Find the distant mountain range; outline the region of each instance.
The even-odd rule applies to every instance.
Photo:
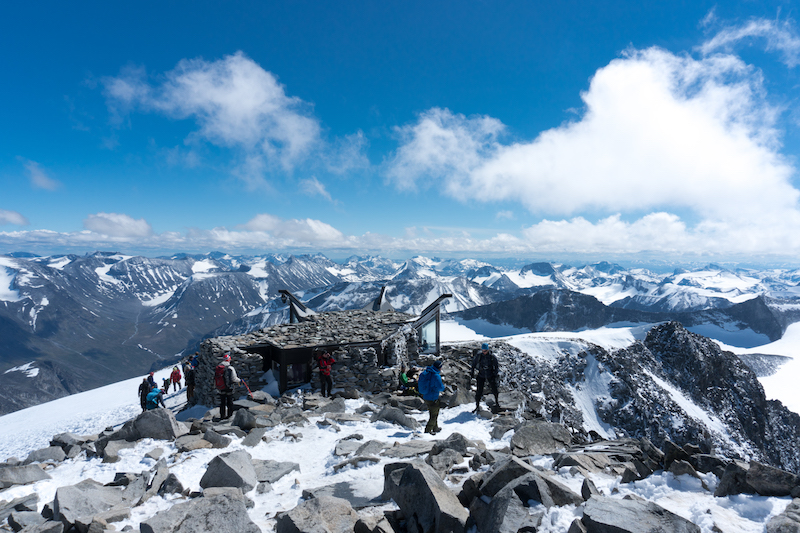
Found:
[[[677,320],[696,331],[747,332],[762,342],[779,339],[787,325],[800,319],[800,270],[729,270],[713,265],[693,271],[678,270],[666,276],[603,262],[579,267],[537,262],[514,270],[475,260],[445,260],[417,257],[400,263],[376,256],[352,257],[339,264],[320,254],[299,256],[235,256],[219,253],[154,258],[99,252],[91,254],[38,257],[23,253],[0,257],[0,414],[173,364],[209,336],[242,333],[286,320],[286,306],[277,298],[279,289],[288,289],[314,309],[322,311],[358,308],[369,304],[386,285],[386,297],[398,311],[417,313],[444,292],[454,294],[443,309],[459,320],[479,320],[534,331],[592,328],[613,323]]]

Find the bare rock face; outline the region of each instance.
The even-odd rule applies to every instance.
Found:
[[[407,518],[407,526],[409,533],[447,532],[464,533],[469,513],[461,504],[456,496],[444,483],[436,472],[428,465],[420,461],[414,461],[410,463],[394,463],[385,466],[384,499],[393,499]]]
[[[322,495],[305,501],[291,510],[277,514],[276,533],[310,533],[314,532],[337,533],[352,533],[359,517],[348,501],[344,499],[326,495]]]
[[[188,502],[177,504],[167,510],[159,512],[154,516],[140,524],[140,533],[200,533],[204,532],[225,533],[260,533],[260,528],[250,520],[245,503],[243,498],[235,498],[223,492],[210,497],[197,498]]]
[[[635,499],[617,499],[599,496],[593,496],[586,504],[582,521],[588,533],[635,533],[660,531],[675,533],[700,533],[700,527],[652,502]]]

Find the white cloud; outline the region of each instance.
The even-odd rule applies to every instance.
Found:
[[[523,235],[533,249],[561,250],[574,245],[576,249],[623,250],[630,253],[653,248],[701,253],[710,248],[731,253],[755,251],[791,254],[800,252],[796,235],[800,234],[799,191],[791,183],[797,171],[780,152],[780,134],[776,127],[778,111],[767,102],[761,72],[732,55],[714,55],[698,59],[653,48],[641,51],[631,50],[596,73],[582,98],[586,108],[581,118],[546,131],[533,140],[502,144],[497,138],[504,126],[488,117],[465,117],[439,108],[423,113],[415,123],[401,129],[402,143],[388,167],[388,177],[401,190],[425,180],[449,196],[465,202],[518,201],[535,215],[556,217],[530,227]],[[576,216],[588,212],[611,217],[595,223]],[[673,213],[689,213],[690,227]],[[618,214],[640,219],[626,224]],[[558,216],[574,217],[559,222]]]
[[[300,188],[306,194],[310,196],[320,196],[331,202],[332,198],[325,186],[317,178],[312,176],[311,178],[300,181]]]
[[[341,172],[367,164],[363,149],[366,143],[361,132],[336,140],[331,146],[322,138],[322,127],[312,112],[312,106],[299,98],[288,96],[276,77],[240,52],[218,60],[184,59],[172,70],[163,75],[161,84],[150,85],[142,69],[124,68],[118,77],[104,78],[105,92],[112,114],[127,113],[138,107],[143,111],[163,113],[174,118],[195,120],[199,128],[186,141],[191,142],[206,141],[218,146],[236,149],[241,154],[236,173],[252,188],[259,188],[266,172],[278,170],[289,172],[301,164],[308,162],[311,155],[326,163],[329,170]]]
[[[515,219],[515,215],[513,211],[509,210],[502,210],[498,212],[497,212],[495,216],[496,220],[513,220]]]
[[[37,162],[23,159],[24,165],[28,173],[30,182],[33,187],[52,191],[58,189],[61,184],[56,180],[49,177]]]
[[[460,114],[455,114],[447,109],[433,108],[421,114],[416,124],[396,128],[401,140],[401,145],[388,167],[388,178],[400,189],[415,189],[422,178],[428,177],[444,179],[448,190],[457,196],[457,192],[450,187],[462,179],[477,167],[487,158],[492,156],[499,147],[497,138],[505,128],[499,120],[485,116],[466,117]]]
[[[84,227],[88,230],[95,233],[114,238],[129,239],[133,239],[149,237],[153,233],[150,225],[143,219],[135,219],[125,214],[109,213],[101,213],[90,215],[83,221]]]
[[[8,210],[0,209],[0,225],[4,225],[8,224],[15,225],[29,225],[29,221],[24,216],[17,212]]]
[[[699,49],[705,56],[719,51],[731,53],[737,44],[752,38],[760,38],[764,40],[766,50],[780,53],[784,62],[790,67],[794,67],[800,64],[800,37],[791,21],[782,21],[763,19],[754,19],[743,25],[725,27],[709,40],[702,44]],[[713,18],[708,21],[713,22]]]
[[[321,221],[308,218],[304,219],[291,219],[287,220],[268,214],[259,214],[241,227],[250,232],[267,234],[272,238],[280,240],[286,247],[312,245],[327,247],[337,247],[346,244],[347,240],[343,234],[332,226]],[[234,233],[230,233],[232,238],[237,238]]]

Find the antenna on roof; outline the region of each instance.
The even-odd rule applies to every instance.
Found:
[[[304,305],[300,300],[287,290],[279,290],[281,297],[281,301],[284,303],[288,303],[290,310],[290,323],[296,323],[308,320],[309,317],[316,314],[315,312]]]

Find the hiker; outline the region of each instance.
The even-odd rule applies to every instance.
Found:
[[[440,408],[440,401],[439,396],[445,389],[440,373],[443,365],[442,360],[438,360],[426,368],[420,375],[418,382],[418,389],[429,410],[429,420],[425,429],[425,433],[435,434],[442,430],[438,425],[438,416]]]
[[[195,353],[192,358],[190,363],[192,368],[196,369],[199,364],[199,352],[195,352]]]
[[[319,371],[321,386],[321,393],[323,397],[330,396],[332,392],[332,380],[331,373],[332,365],[336,362],[328,351],[323,351],[319,356],[317,360]],[[327,388],[327,394],[325,393]]]
[[[184,369],[184,379],[186,387],[186,391],[187,401],[191,403],[194,399],[195,377],[195,369],[190,365],[192,364],[187,363]]]
[[[146,409],[150,410],[158,408],[159,404],[163,407],[166,408],[163,398],[162,391],[158,387],[154,387],[147,395],[146,400]]]
[[[151,390],[151,386],[150,385],[147,377],[145,377],[140,385],[138,390],[140,399],[140,403],[143,413],[146,409],[147,396]]]
[[[224,419],[232,417],[233,412],[233,405],[234,387],[241,382],[237,375],[235,370],[231,365],[231,359],[229,354],[225,354],[221,363],[216,367],[215,374],[215,384],[220,396],[220,418]]]
[[[154,372],[150,372],[147,378],[149,386],[150,386],[150,390],[157,387],[154,376]]]
[[[168,375],[166,378],[164,378],[162,383],[164,392],[168,393],[170,387],[171,379]]]
[[[417,389],[416,391],[417,384],[416,375],[418,371],[417,367],[413,367],[409,370],[407,372],[405,366],[402,366],[399,378],[399,389],[402,395],[417,395]]]
[[[176,392],[180,389],[181,373],[177,366],[175,366],[170,376],[172,383],[174,386],[174,391]]]
[[[499,364],[497,358],[489,349],[488,343],[483,343],[480,350],[474,356],[470,372],[470,378],[474,378],[477,369],[477,379],[476,404],[475,413],[480,412],[480,401],[483,394],[485,382],[488,380],[496,402],[496,409],[500,408],[498,392],[497,378],[499,371]]]

